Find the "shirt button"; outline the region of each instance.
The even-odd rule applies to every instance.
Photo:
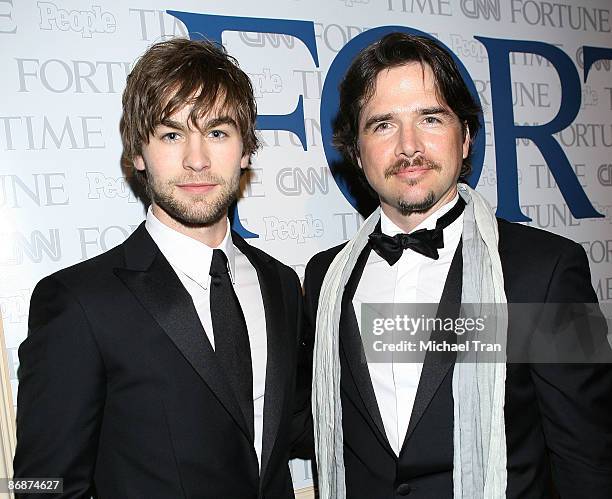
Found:
[[[397,493],[400,495],[405,496],[409,495],[412,489],[410,485],[406,484],[400,484],[397,489]]]

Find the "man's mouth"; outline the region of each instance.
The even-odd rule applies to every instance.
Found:
[[[409,174],[415,173],[419,173],[433,169],[431,167],[423,165],[419,166],[411,166],[404,168],[401,169],[394,174],[398,175]]]
[[[208,183],[200,182],[198,183],[188,183],[176,184],[177,187],[187,192],[194,193],[205,193],[210,191],[218,184],[212,183]]]
[[[384,175],[386,179],[387,179],[393,176],[402,176],[413,177],[418,176],[424,174],[428,171],[434,169],[434,166],[428,163],[421,162],[410,164],[406,162],[402,162],[394,165],[386,170]]]
[[[425,158],[420,157],[412,161],[398,161],[387,169],[384,174],[386,180],[393,176],[408,177],[418,177],[427,173],[428,171],[433,170],[439,171],[441,168],[438,164]]]

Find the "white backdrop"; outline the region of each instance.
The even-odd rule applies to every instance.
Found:
[[[583,69],[583,45],[612,49],[610,1],[470,0],[241,0],[226,2],[202,0],[0,0],[0,96],[0,302],[6,338],[13,395],[17,390],[18,346],[25,336],[29,298],[37,281],[54,271],[93,256],[123,241],[144,218],[143,207],[132,194],[119,167],[121,145],[118,131],[121,95],[131,64],[151,44],[167,37],[188,35],[185,25],[166,11],[312,22],[319,66],[302,40],[287,35],[257,32],[258,21],[252,21],[249,31],[225,31],[222,41],[253,80],[260,115],[291,113],[302,95],[307,151],[289,131],[261,131],[265,145],[253,162],[254,175],[238,206],[242,226],[260,236],[249,241],[296,269],[301,278],[310,255],[350,238],[362,220],[333,180],[324,151],[320,117],[322,88],[330,65],[345,44],[370,28],[391,25],[410,27],[432,34],[453,50],[471,76],[485,110],[486,150],[478,188],[497,206],[497,181],[500,165],[496,165],[493,123],[497,103],[492,100],[490,76],[488,50],[475,36],[509,40],[537,41],[560,47],[580,77],[579,95],[561,96],[562,75],[542,56],[517,52],[510,57],[511,80],[503,83],[512,90],[514,121],[523,124],[547,123],[573,99],[580,99],[580,110],[570,125],[555,135],[590,203],[603,217],[580,218],[573,212],[552,177],[550,160],[529,140],[517,139],[519,201],[522,213],[533,219],[530,223],[581,242],[589,255],[594,285],[601,301],[612,301],[612,70],[609,55],[594,64],[585,83]],[[294,464],[294,478],[298,486],[309,480],[307,465]]]

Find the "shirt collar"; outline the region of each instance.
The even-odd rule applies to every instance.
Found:
[[[434,229],[436,225],[437,220],[449,211],[455,204],[459,197],[458,192],[453,199],[432,213],[418,225],[413,229],[410,232],[422,229]],[[406,232],[400,228],[381,210],[381,232],[390,236]],[[457,221],[462,220],[462,215],[450,225],[454,225]]]
[[[226,218],[226,233],[220,244],[214,248],[181,233],[161,222],[153,213],[149,206],[145,224],[146,229],[164,256],[173,267],[181,272],[204,288],[208,288],[210,278],[209,273],[214,249],[221,249],[225,254],[228,260],[230,276],[233,284],[235,280],[235,250],[232,242],[230,224]]]

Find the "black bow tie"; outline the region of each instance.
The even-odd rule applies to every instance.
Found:
[[[460,216],[464,209],[465,203],[460,196],[458,202],[444,215],[437,220],[435,229],[421,229],[409,234],[397,234],[392,237],[382,233],[379,222],[375,230],[369,237],[369,241],[373,249],[392,266],[399,260],[404,250],[409,249],[435,260],[439,258],[438,249],[444,248],[443,230]]]

